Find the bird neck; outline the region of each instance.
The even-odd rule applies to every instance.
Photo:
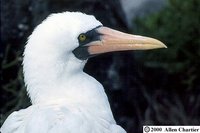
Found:
[[[47,100],[46,98],[52,98],[60,97],[61,99],[63,91],[67,91],[68,88],[64,89],[61,89],[63,84],[69,82],[74,75],[77,75],[83,73],[83,68],[86,62],[86,61],[75,60],[70,57],[59,59],[61,58],[49,58],[50,55],[35,56],[33,55],[25,54],[24,60],[23,63],[23,67],[25,83],[27,87],[27,91],[31,99],[32,103],[36,103]]]
[[[71,57],[65,60],[56,59],[52,60],[47,60],[47,57],[41,56],[40,58],[34,59],[34,56],[28,57],[30,56],[24,56],[24,72],[25,82],[27,86],[27,90],[33,104],[48,103],[48,104],[55,103],[63,103],[61,102],[89,104],[101,106],[109,106],[108,100],[103,88],[101,84],[92,77],[87,74],[83,72],[83,68],[86,62],[86,61],[75,60],[75,59]]]
[[[83,72],[83,68],[86,62],[87,61],[81,61],[72,57],[68,56],[65,60],[58,58],[49,58],[50,55],[44,54],[43,56],[40,52],[40,56],[34,55],[30,53],[25,53],[23,64],[24,77],[27,88],[27,91],[29,95],[33,105],[39,104],[43,105],[44,104],[52,105],[76,106],[81,107],[83,110],[94,109],[93,113],[98,110],[95,109],[104,110],[100,112],[105,112],[106,116],[107,116],[114,121],[108,100],[103,87],[97,80],[87,74]],[[33,52],[36,53],[38,52]]]

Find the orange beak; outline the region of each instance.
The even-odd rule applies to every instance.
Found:
[[[141,36],[135,35],[133,35],[125,33],[115,30],[111,29],[112,28],[104,27],[103,26],[96,29],[97,31],[100,35],[100,40],[94,41],[88,44],[87,43],[88,49],[88,53],[91,55],[95,55],[110,52],[118,51],[137,50],[144,50],[162,48],[167,48],[165,44],[164,45],[161,41],[148,37]]]

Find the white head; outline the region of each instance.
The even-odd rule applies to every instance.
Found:
[[[23,60],[25,82],[27,86],[27,89],[32,101],[34,102],[39,94],[37,93],[42,93],[44,87],[54,82],[59,79],[64,75],[66,76],[70,73],[76,72],[77,71],[81,71],[85,64],[87,60],[81,60],[75,57],[72,51],[79,46],[78,37],[80,33],[84,33],[98,26],[103,25],[97,20],[96,20],[94,16],[85,15],[85,14],[77,12],[65,12],[63,13],[53,14],[51,15],[39,25],[35,29],[29,39],[24,52],[24,62]]]
[[[64,12],[62,13],[52,14],[45,20],[40,24],[36,27],[29,39],[24,52],[24,59],[23,63],[25,82],[27,86],[27,90],[33,103],[36,102],[42,94],[47,93],[49,88],[56,88],[58,83],[63,79],[70,79],[70,76],[77,73],[82,72],[84,66],[87,60],[90,56],[108,52],[117,51],[127,50],[142,49],[148,49],[165,47],[161,42],[154,39],[140,36],[129,35],[125,33],[119,32],[103,26],[94,16],[87,15],[79,12]]]

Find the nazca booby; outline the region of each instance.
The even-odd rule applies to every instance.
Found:
[[[6,120],[1,128],[1,133],[125,133],[124,129],[117,125],[113,117],[107,97],[101,84],[92,77],[83,72],[83,68],[86,63],[88,58],[100,54],[114,51],[137,50],[141,50],[167,47],[161,42],[152,38],[127,34],[105,27],[93,16],[78,12],[64,12],[51,15],[35,28],[29,38],[24,51],[23,67],[25,83],[27,87],[27,91],[32,103],[32,105],[28,108],[13,112]]]

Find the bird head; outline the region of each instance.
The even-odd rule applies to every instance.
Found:
[[[83,68],[88,58],[101,54],[109,52],[131,50],[144,50],[149,49],[162,48],[166,47],[163,43],[158,40],[152,38],[124,33],[104,26],[93,16],[78,12],[65,12],[61,13],[57,13],[51,15],[35,28],[33,32],[30,36],[24,52],[24,59],[23,63],[24,67],[25,82],[27,86],[28,91],[30,95],[38,95],[38,87],[41,93],[46,91],[45,87],[57,87],[55,83],[63,77],[70,76],[78,71],[82,71]],[[31,98],[32,102],[34,98]]]

